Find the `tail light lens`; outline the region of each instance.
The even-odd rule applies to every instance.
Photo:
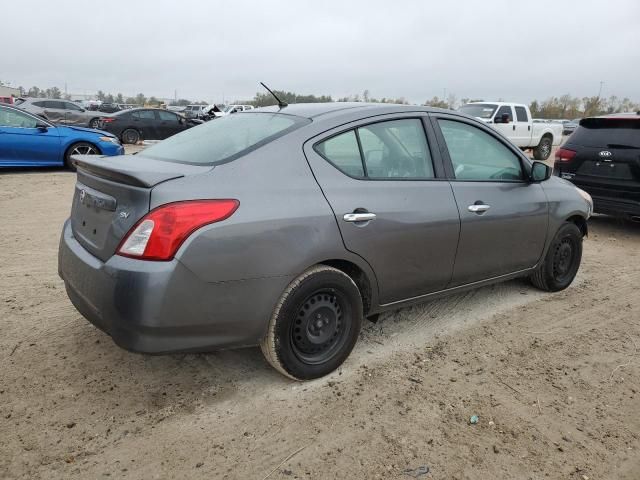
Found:
[[[104,117],[99,120],[104,124],[105,123],[110,123],[116,120],[116,118],[110,117]]]
[[[200,200],[179,202],[163,205],[151,211],[135,224],[123,239],[117,250],[118,255],[145,260],[167,261],[172,259],[183,242],[195,231],[203,226],[227,219],[236,211],[239,205],[239,201],[234,199],[224,199],[220,200]]]
[[[576,154],[576,152],[572,150],[563,148],[561,148],[556,151],[555,157],[555,161],[560,162],[565,162],[567,163],[572,161]]]

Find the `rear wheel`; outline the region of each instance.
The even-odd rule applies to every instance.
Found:
[[[67,150],[65,154],[65,166],[74,172],[76,170],[75,166],[72,162],[71,155],[100,155],[101,153],[99,149],[94,145],[90,143],[86,142],[79,142],[70,146]]]
[[[539,145],[533,149],[533,154],[535,159],[543,161],[548,159],[551,153],[552,147],[552,139],[548,136],[544,136],[540,141]]]
[[[93,129],[98,129],[99,127],[100,122],[99,118],[92,118],[89,123],[89,127]]]
[[[349,355],[357,340],[361,325],[363,313],[362,301],[359,290],[353,280],[343,272],[331,267],[320,265],[307,270],[288,286],[279,301],[270,322],[267,334],[261,343],[262,352],[269,363],[284,375],[297,380],[304,380],[322,377],[339,367]]]
[[[137,144],[140,140],[141,137],[140,132],[134,129],[127,129],[122,132],[121,137],[123,143],[128,144]]]
[[[566,223],[558,230],[543,261],[532,275],[531,280],[534,285],[539,288],[546,291],[557,291],[565,289],[571,284],[577,273],[581,262],[583,236],[580,228],[573,223]]]

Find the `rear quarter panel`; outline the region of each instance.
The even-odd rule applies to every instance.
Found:
[[[233,198],[241,201],[238,210],[227,220],[204,227],[188,238],[175,257],[206,282],[222,282],[272,277],[284,277],[290,281],[312,265],[331,259],[346,260],[356,264],[367,274],[372,287],[372,304],[377,305],[377,287],[373,273],[365,261],[345,249],[332,211],[313,177],[302,151],[302,138],[296,136],[295,132],[232,162],[217,166],[209,173],[173,180],[157,186],[152,191],[151,208],[173,201],[208,198]]]

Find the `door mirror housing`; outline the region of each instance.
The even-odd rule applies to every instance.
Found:
[[[546,164],[542,162],[538,161],[534,161],[532,166],[530,178],[531,182],[541,182],[547,180],[551,177],[552,173],[552,168]]]
[[[35,126],[39,131],[44,132],[48,130],[49,126],[46,124],[42,122],[38,122]]]
[[[508,113],[503,113],[502,115],[498,116],[494,119],[494,123],[498,124],[501,123],[505,124],[510,123],[510,117]]]

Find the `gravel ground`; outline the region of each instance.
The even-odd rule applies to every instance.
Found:
[[[81,317],[69,303],[55,265],[60,226],[68,215],[75,177],[67,171],[15,172],[0,175],[0,292],[0,332],[0,478],[92,479],[97,478],[211,478],[246,479],[331,478],[358,479],[387,478],[456,479],[638,479],[640,470],[640,294],[640,225],[597,216],[590,221],[591,237],[585,242],[583,264],[575,283],[563,293],[543,294],[524,281],[513,281],[383,315],[377,324],[367,323],[354,353],[341,369],[325,379],[304,383],[290,382],[268,367],[257,348],[199,355],[142,356],[123,351]],[[471,415],[478,415],[478,424],[469,424]]]

